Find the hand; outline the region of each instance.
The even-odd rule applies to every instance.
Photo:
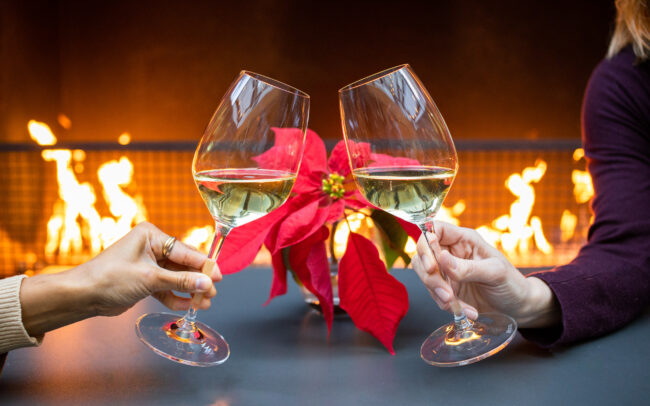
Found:
[[[454,291],[461,307],[469,318],[474,319],[478,316],[478,312],[499,312],[509,315],[515,319],[520,327],[546,327],[559,322],[559,307],[551,290],[543,281],[534,277],[526,278],[495,248],[490,245],[474,230],[436,221],[434,225],[435,236],[429,232],[430,248],[423,235],[418,242],[417,252],[412,261],[414,269],[429,291],[432,297],[441,309],[449,310]],[[440,268],[448,276],[451,286],[441,277]],[[437,265],[431,250],[435,248],[439,261]]]
[[[216,295],[216,290],[212,282],[220,281],[222,277],[216,265],[212,262],[212,269],[206,272],[211,275],[201,275],[201,270],[207,259],[206,255],[177,240],[166,260],[162,255],[162,248],[169,236],[149,223],[141,223],[122,238],[91,260],[79,266],[59,274],[39,275],[24,280],[21,287],[20,297],[25,328],[32,335],[38,335],[58,327],[95,315],[112,316],[120,314],[145,297],[152,295],[169,308],[175,310],[185,310],[189,308],[192,299],[176,296],[171,290],[190,293],[201,293],[203,297],[198,306],[202,310],[210,307],[210,299]]]

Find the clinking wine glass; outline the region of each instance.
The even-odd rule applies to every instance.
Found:
[[[370,203],[402,219],[418,226],[427,239],[427,232],[434,232],[434,218],[449,190],[458,168],[456,151],[450,134],[442,116],[424,86],[408,65],[402,65],[378,73],[348,85],[339,91],[339,97],[342,126],[355,181],[360,191]],[[455,321],[437,329],[422,343],[421,356],[426,363],[438,366],[458,366],[478,361],[496,353],[511,341],[516,331],[516,322],[509,316],[495,313],[481,314],[475,322],[467,318],[454,295],[451,305]],[[431,250],[437,262],[440,247]],[[441,271],[443,278],[448,281],[447,276]]]
[[[208,261],[214,263],[225,239],[231,229],[262,217],[282,205],[288,197],[297,175],[303,151],[309,112],[309,95],[273,79],[252,72],[242,71],[223,98],[207,127],[194,155],[192,171],[196,185],[215,222],[215,235],[208,254]],[[203,323],[196,321],[196,303],[200,303],[200,295],[194,295],[192,305],[184,317],[167,313],[152,313],[141,316],[136,323],[136,331],[140,339],[159,355],[180,363],[196,366],[213,366],[225,362],[230,353],[229,345],[219,333]]]

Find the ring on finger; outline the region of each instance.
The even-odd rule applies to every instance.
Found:
[[[169,237],[165,242],[162,249],[162,255],[163,259],[168,259],[169,256],[171,252],[176,241],[176,237]]]

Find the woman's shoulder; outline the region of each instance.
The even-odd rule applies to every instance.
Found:
[[[602,127],[603,122],[619,122],[634,123],[634,127],[637,132],[644,134],[644,138],[650,139],[650,60],[638,61],[631,47],[626,47],[613,57],[604,60],[596,67],[591,76],[585,94],[583,106],[583,122],[587,128],[591,125]]]
[[[601,61],[592,74],[588,86],[590,90],[597,90],[601,88],[611,91],[620,90],[650,100],[650,60],[640,61],[635,55],[631,46],[628,46],[612,57]]]

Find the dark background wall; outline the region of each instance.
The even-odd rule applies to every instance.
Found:
[[[130,131],[134,141],[171,140],[198,140],[221,96],[241,69],[252,70],[291,84],[312,95],[310,127],[326,138],[340,138],[337,90],[345,84],[388,67],[407,62],[411,64],[439,106],[455,138],[580,138],[580,101],[591,70],[604,55],[614,16],[613,1],[574,0],[570,2],[550,1],[351,1],[342,2],[276,1],[16,1],[0,0],[0,140],[7,142],[30,142],[25,125],[31,117],[49,123],[61,141],[114,141],[121,132]],[[66,131],[55,122],[58,113],[67,114],[73,126]]]

